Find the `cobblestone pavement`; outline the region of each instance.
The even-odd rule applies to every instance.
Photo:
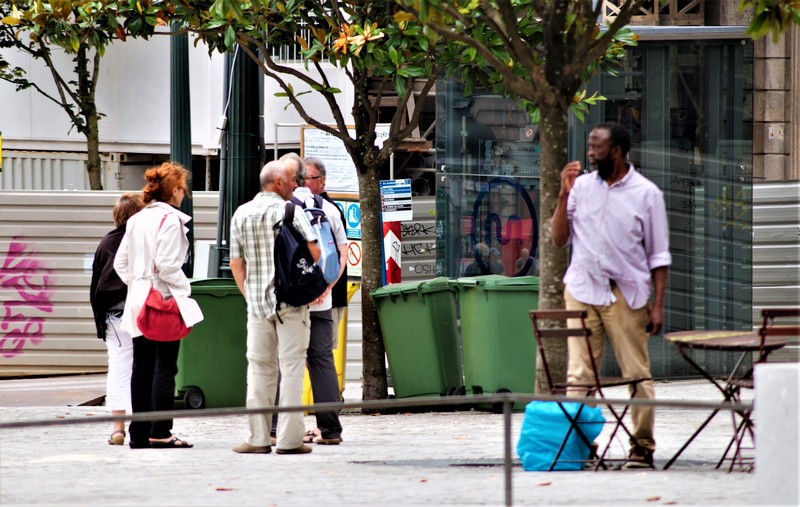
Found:
[[[505,501],[502,416],[473,410],[467,411],[364,415],[346,412],[342,417],[344,442],[338,446],[316,446],[310,455],[238,455],[230,450],[247,434],[246,416],[176,418],[174,433],[195,444],[193,449],[137,450],[107,444],[110,422],[12,429],[0,431],[0,505],[149,505],[160,506],[213,505],[256,506],[322,505],[502,505]],[[524,472],[517,461],[512,473],[514,505],[723,505],[752,504],[755,492],[755,474],[714,469],[731,433],[729,414],[719,414],[669,471],[660,469],[709,411],[659,407],[656,421],[657,470],[636,471]],[[0,408],[1,421],[79,419],[109,415],[103,406],[26,406]],[[659,399],[717,401],[719,395],[704,381],[657,383],[656,390]],[[344,392],[346,401],[361,400],[360,385],[349,381]],[[512,443],[515,447],[522,418],[520,413],[512,415]],[[618,438],[610,452],[621,458],[627,446]],[[7,389],[11,381],[0,381],[0,393]],[[314,417],[306,416],[307,428],[314,425]],[[44,387],[55,380],[39,379]]]

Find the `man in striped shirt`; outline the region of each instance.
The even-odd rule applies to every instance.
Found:
[[[240,206],[233,215],[231,223],[231,270],[237,284],[247,303],[247,389],[246,404],[248,408],[273,407],[278,379],[278,369],[281,373],[279,406],[301,405],[306,354],[310,336],[309,306],[297,307],[281,305],[279,321],[276,312],[274,251],[275,239],[274,225],[283,218],[286,201],[297,186],[294,166],[283,161],[273,161],[266,164],[260,174],[261,192],[251,201]],[[311,448],[303,444],[304,426],[302,412],[280,413],[278,421],[277,454],[302,454],[311,452]],[[250,434],[247,440],[232,449],[239,453],[271,453],[271,416],[267,414],[249,415]],[[320,252],[313,230],[304,213],[295,213],[293,224],[308,242],[309,250],[316,261]]]

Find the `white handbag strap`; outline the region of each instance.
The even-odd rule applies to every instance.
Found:
[[[157,243],[158,235],[167,217],[167,216],[172,213],[168,213],[163,216],[159,225],[154,239],[153,262],[153,268],[152,272],[151,285],[154,282],[156,274],[156,263]]]

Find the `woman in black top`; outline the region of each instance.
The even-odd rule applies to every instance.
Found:
[[[105,341],[108,351],[108,369],[106,395],[106,405],[114,415],[123,415],[127,412],[131,412],[131,376],[133,360],[133,343],[130,334],[120,329],[120,321],[127,293],[127,287],[120,279],[114,269],[113,264],[118,247],[125,233],[127,220],[144,206],[141,194],[126,193],[119,198],[114,208],[114,222],[116,228],[104,236],[96,250],[92,270],[90,299],[97,331],[97,336]],[[114,421],[114,429],[108,441],[110,445],[123,445],[125,438],[124,421]]]

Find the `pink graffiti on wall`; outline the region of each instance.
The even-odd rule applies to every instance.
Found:
[[[49,289],[50,285],[50,270],[42,267],[40,261],[31,256],[36,251],[26,243],[19,241],[20,238],[13,238],[6,256],[0,268],[0,287],[15,295],[2,302],[2,319],[0,323],[0,354],[6,357],[14,357],[22,353],[27,342],[38,344],[42,342],[44,318],[38,315],[44,313],[52,313],[53,307],[50,301],[52,293]]]

